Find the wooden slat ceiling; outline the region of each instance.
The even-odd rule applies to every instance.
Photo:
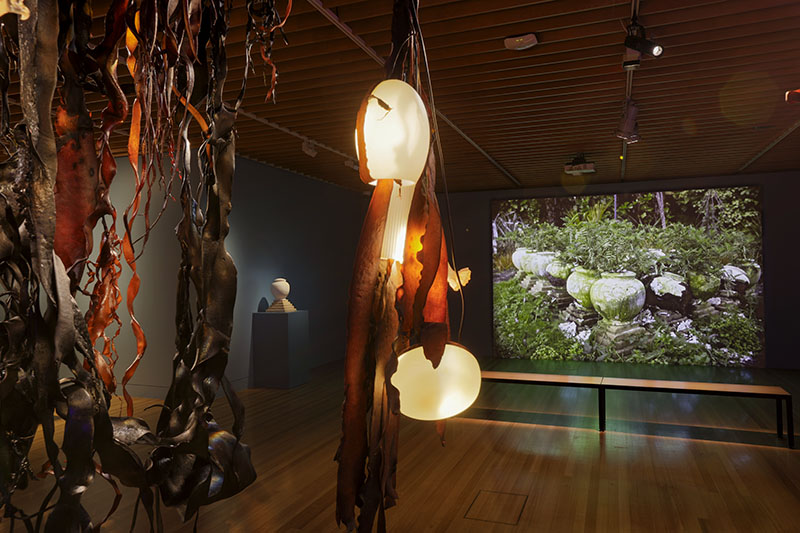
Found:
[[[420,19],[428,53],[437,108],[526,188],[575,182],[562,173],[563,165],[579,152],[597,164],[597,172],[586,179],[591,183],[620,182],[622,142],[614,136],[624,101],[626,76],[621,66],[625,28],[631,12],[631,1],[607,0],[532,1],[511,0],[420,0]],[[640,143],[628,146],[625,181],[733,174],[800,121],[800,106],[783,103],[784,91],[800,87],[800,1],[788,0],[640,0],[640,22],[666,50],[661,58],[645,58],[633,78],[633,96],[639,104]],[[251,78],[243,108],[250,113],[354,157],[353,132],[358,105],[367,89],[382,78],[383,68],[305,0],[294,0],[294,9],[285,28],[290,44],[276,43],[273,58],[280,71],[276,104],[264,101],[266,90],[259,75]],[[301,139],[246,116],[239,116],[237,149],[241,155],[354,189],[363,188],[355,171],[344,165],[344,156],[319,148],[315,159],[301,151]],[[447,125],[440,123],[448,182],[451,191],[514,188],[518,186]],[[320,2],[382,57],[388,56],[392,0],[324,0]],[[791,133],[746,168],[744,172],[800,169],[800,129]],[[226,91],[231,99],[238,91],[244,65],[244,1],[236,0],[228,46],[230,72]],[[535,31],[540,44],[521,53],[503,49],[503,37]],[[105,103],[96,97],[89,104],[97,116]],[[114,149],[122,156],[126,138],[118,135]]]

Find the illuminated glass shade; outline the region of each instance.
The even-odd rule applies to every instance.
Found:
[[[392,259],[400,263],[403,263],[403,255],[406,237],[407,222],[414,190],[414,186],[401,186],[394,182],[388,210],[387,218],[381,253],[381,257],[385,259]]]
[[[425,357],[421,345],[410,350],[399,356],[397,372],[391,377],[391,382],[399,391],[401,413],[411,418],[422,420],[437,420],[451,417],[467,409],[477,398],[481,383],[480,367],[474,356],[460,345],[449,343],[445,347],[444,353],[439,367],[435,369]]]
[[[375,179],[401,179],[404,185],[414,184],[419,178],[427,161],[430,142],[430,128],[426,109],[418,93],[408,84],[400,80],[390,79],[382,82],[376,86],[368,100],[364,121],[364,136],[367,164],[370,174]],[[359,151],[356,131],[356,151]]]

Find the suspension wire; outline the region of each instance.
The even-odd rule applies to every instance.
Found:
[[[628,145],[627,141],[623,139],[622,142],[622,150],[620,172],[620,183],[625,180],[627,165],[628,153]],[[632,96],[633,75],[635,71],[631,70],[626,70],[625,106],[627,106],[628,101]],[[638,18],[639,4],[639,0],[631,0],[631,24],[636,23]]]
[[[452,210],[441,141],[440,131],[438,125],[437,114],[428,60],[427,51],[416,10],[411,10],[412,18],[420,44],[427,82],[435,137],[435,141],[442,177],[447,214],[448,228],[450,235],[450,254],[460,299],[460,315],[457,340],[460,344],[462,335],[465,315],[465,303],[464,288],[461,282],[456,257],[454,228],[452,218]]]

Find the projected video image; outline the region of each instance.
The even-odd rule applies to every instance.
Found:
[[[493,257],[494,347],[496,356],[512,358],[689,365],[764,366],[764,340],[761,217],[760,190],[756,186],[628,194],[504,200],[493,201]]]

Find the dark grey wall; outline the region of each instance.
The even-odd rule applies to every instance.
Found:
[[[761,185],[763,193],[763,229],[767,367],[800,369],[800,355],[797,345],[798,316],[795,304],[800,301],[800,293],[798,251],[800,247],[800,229],[798,203],[800,196],[800,171],[787,172],[616,184],[590,185],[581,193],[600,194],[738,185]],[[492,357],[491,212],[491,200],[505,198],[567,195],[564,189],[556,187],[535,189],[502,191],[487,191],[451,194],[450,201],[455,234],[456,253],[459,267],[468,266],[472,269],[472,282],[465,289],[466,307],[462,342],[478,357]],[[451,315],[456,328],[458,319],[457,300],[451,297]],[[441,198],[442,208],[446,209],[445,200]]]
[[[237,162],[229,247],[239,270],[239,278],[231,353],[237,356],[229,363],[228,374],[231,379],[240,379],[249,375],[248,361],[250,348],[251,313],[256,311],[260,298],[265,297],[272,303],[270,285],[275,277],[285,277],[291,286],[289,299],[297,309],[309,310],[310,340],[310,367],[344,359],[346,308],[355,251],[369,198],[356,192],[241,158]],[[353,173],[354,184],[359,177]]]
[[[292,284],[290,299],[298,309],[310,311],[310,367],[344,358],[345,311],[355,249],[368,199],[361,194],[243,158],[237,158],[233,195],[233,210],[230,217],[231,229],[226,245],[237,266],[238,283],[233,332],[227,375],[237,389],[247,387],[249,373],[251,316],[262,296],[272,300],[269,288],[274,277],[285,277]],[[136,265],[143,284],[135,303],[135,313],[147,336],[148,349],[128,390],[136,396],[162,398],[170,383],[175,331],[174,321],[177,275],[180,253],[174,230],[180,215],[178,203],[171,201],[162,219],[152,232],[145,253]],[[118,174],[112,187],[112,200],[119,211],[118,232],[122,234],[122,213],[133,192],[133,175],[126,160],[119,159]],[[119,381],[136,352],[124,300],[119,313],[124,326],[116,342],[119,358],[115,372]],[[124,297],[131,273],[125,264],[120,285]],[[87,298],[79,297],[80,308],[87,309]],[[95,231],[96,246],[100,234]]]

